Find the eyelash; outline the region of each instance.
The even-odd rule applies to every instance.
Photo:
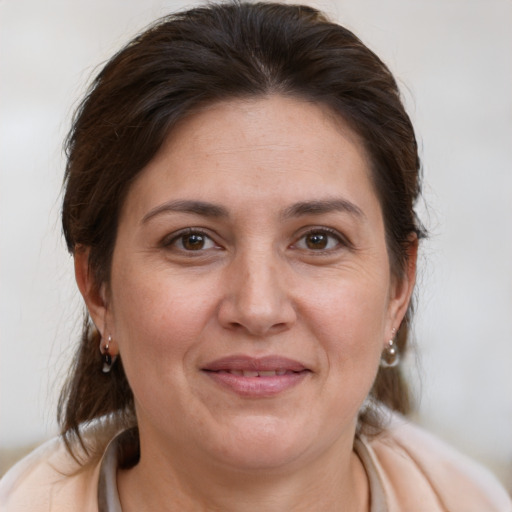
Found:
[[[328,238],[333,238],[336,242],[336,246],[334,247],[323,249],[312,249],[307,247],[301,248],[307,251],[311,254],[320,255],[331,253],[342,247],[348,248],[352,248],[352,245],[348,239],[343,236],[337,231],[331,228],[323,227],[314,227],[309,229],[305,232],[301,234],[300,238],[292,245],[296,247],[301,241],[306,240],[306,237],[313,235],[327,235]]]
[[[190,254],[195,253],[200,253],[204,251],[203,248],[196,250],[189,250],[183,247],[183,242],[186,236],[190,237],[194,235],[202,237],[212,242],[217,245],[209,233],[199,228],[187,228],[174,233],[169,237],[164,238],[161,244],[162,247],[167,248],[171,248],[172,246],[176,246],[179,241],[181,241],[182,247],[177,247],[181,252]]]
[[[320,255],[333,252],[340,247],[353,248],[349,240],[344,237],[337,231],[333,229],[325,227],[314,227],[301,234],[297,241],[292,244],[291,247],[307,251],[311,254]],[[182,252],[191,255],[199,255],[206,250],[213,249],[213,247],[201,248],[195,250],[183,248],[183,243],[186,236],[191,236],[196,235],[208,240],[213,244],[217,245],[211,235],[203,229],[190,227],[177,232],[163,239],[160,245],[164,248],[172,248],[173,246]],[[305,247],[298,247],[299,243],[312,235],[327,235],[328,238],[336,240],[336,247],[315,249]],[[177,243],[181,241],[182,247],[177,247]],[[326,243],[329,244],[329,239]]]

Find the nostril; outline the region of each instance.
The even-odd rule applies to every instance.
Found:
[[[248,325],[238,322],[231,322],[227,324],[229,330],[235,331],[246,332],[251,335],[257,337],[262,337],[270,335],[278,334],[284,331],[289,328],[288,324],[283,322],[278,323],[270,325],[266,324],[255,325],[255,324]]]
[[[235,287],[232,282],[232,288],[219,302],[217,313],[220,324],[225,328],[235,331],[242,330],[253,336],[264,336],[270,334],[275,334],[290,328],[296,320],[296,313],[291,301],[286,293],[281,293],[279,287],[264,287],[261,281],[269,282],[267,278],[259,281],[259,286],[254,285],[254,279],[250,279],[250,283],[244,282]]]

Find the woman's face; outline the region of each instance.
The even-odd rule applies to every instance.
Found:
[[[359,138],[342,122],[333,118],[325,108],[295,99],[273,96],[264,99],[240,100],[216,104],[184,120],[132,185],[121,212],[107,301],[89,307],[104,336],[111,334],[113,350],[119,350],[135,399],[142,445],[164,447],[167,453],[244,468],[271,468],[309,460],[336,447],[351,445],[358,412],[374,381],[383,347],[401,321],[409,299],[413,279],[394,280],[390,268],[381,209],[371,181],[369,163]]]

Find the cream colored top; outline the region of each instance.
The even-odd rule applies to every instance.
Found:
[[[512,501],[491,473],[432,436],[398,416],[393,416],[389,427],[380,435],[370,440],[363,437],[355,440],[354,449],[361,460],[369,478],[371,498],[371,512],[512,512]],[[0,482],[0,512],[70,512],[122,512],[116,482],[119,449],[127,440],[121,433],[112,440],[98,464],[86,468],[77,472],[78,465],[69,455],[60,439],[55,439],[43,445],[13,467]]]

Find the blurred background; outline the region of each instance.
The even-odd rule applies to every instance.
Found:
[[[425,175],[424,200],[418,209],[432,236],[422,249],[418,286],[415,346],[407,361],[418,402],[417,422],[489,467],[512,492],[512,58],[512,0],[326,0],[306,3],[322,8],[334,19],[351,29],[390,66],[398,80],[419,138]],[[82,307],[73,282],[72,260],[66,253],[59,223],[61,182],[64,166],[62,145],[73,110],[99,65],[152,20],[171,11],[192,6],[194,2],[151,0],[96,0],[80,1],[0,0],[0,474],[23,451],[56,433],[55,414],[58,391],[73,353],[80,325]]]

